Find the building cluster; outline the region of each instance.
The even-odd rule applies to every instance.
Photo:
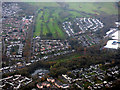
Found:
[[[23,59],[23,50],[25,43],[26,37],[29,29],[33,21],[33,16],[22,16],[19,14],[15,12],[19,12],[23,11],[19,8],[17,3],[3,3],[2,8],[3,6],[3,10],[2,12],[4,16],[2,19],[2,38],[3,44],[2,42],[3,46],[3,54],[7,54],[5,55],[11,59],[9,60],[18,60]],[[8,15],[10,16],[7,16]]]
[[[111,68],[109,68],[105,70],[104,70],[100,67],[102,67],[102,64],[98,64],[96,65],[92,65],[88,68],[84,68],[73,70],[71,72],[74,76],[74,78],[67,75],[62,75],[66,81],[67,80],[70,84],[74,84],[73,83],[79,88],[83,89],[87,88],[92,90],[96,89],[100,89],[106,87],[111,88],[113,83],[113,80],[117,80],[120,72],[120,70],[118,66],[115,66]],[[115,78],[113,79],[108,81],[106,78],[106,77],[111,78]]]
[[[19,75],[12,75],[14,76],[9,76],[5,78],[0,79],[0,80],[2,83],[0,86],[0,88],[2,88],[6,90],[8,90],[8,88],[12,90],[15,90],[27,85],[32,82],[32,79],[25,76]]]
[[[83,46],[88,47],[99,43],[100,40],[99,37],[98,37],[93,33],[91,34],[90,32],[94,32],[101,29],[102,27],[103,29],[103,25],[104,26],[102,22],[100,22],[100,20],[92,18],[76,18],[73,22],[69,22],[67,21],[63,23],[63,27],[65,31],[68,35],[69,37],[71,36],[77,40],[78,40],[79,43]]]
[[[23,22],[22,21],[19,17],[15,16],[17,17],[11,17],[13,16],[7,18],[3,18],[2,23],[2,34],[5,39],[6,42],[16,40],[25,40],[25,36],[26,34],[25,29],[22,25]]]
[[[23,23],[24,25],[28,25],[32,23],[30,22],[33,22],[33,16],[26,16],[22,18]],[[27,28],[28,30],[28,27]]]
[[[2,3],[2,15],[3,17],[12,15],[20,11],[21,11],[21,10],[17,3],[9,3],[11,2],[6,3],[8,2],[4,3],[6,2]]]
[[[24,58],[21,58],[22,61],[20,61],[18,60],[18,62],[16,62],[16,64],[0,68],[0,73],[4,73],[5,74],[10,72],[14,72],[20,69],[23,69],[24,67],[30,66],[31,64],[39,61],[48,59],[48,58],[52,58],[56,56],[63,55],[69,53],[75,52],[75,50],[71,50],[71,51],[63,51],[63,52],[58,52],[58,53],[51,55],[44,56],[40,58],[37,58],[37,56],[35,56],[36,57],[36,59],[32,59],[29,62],[26,62],[24,61]],[[40,78],[43,77],[45,73],[41,72],[41,74],[38,75],[40,79]],[[17,60],[17,59],[16,59]]]
[[[120,32],[119,28],[120,24],[120,22],[115,22],[116,26],[116,28],[110,28],[110,29],[107,33],[106,31],[106,36],[104,38],[108,37],[110,40],[108,40],[108,41],[104,47],[105,48],[113,49],[117,49],[120,48],[120,37],[119,36]]]
[[[7,48],[6,56],[11,58],[11,60],[18,60],[22,58],[23,50],[23,45],[24,44],[20,43],[20,41],[16,42],[11,42],[11,45],[8,45]]]
[[[33,50],[36,57],[39,55],[40,57],[40,55],[44,56],[48,55],[50,56],[48,57],[53,57],[49,55],[53,55],[56,56],[58,53],[58,55],[62,55],[63,54],[68,52],[66,51],[69,51],[71,46],[70,46],[68,41],[67,40],[61,41],[63,40],[42,40],[39,38],[35,38],[34,41],[33,46]]]
[[[70,49],[69,48],[70,46],[67,40],[63,41],[63,42],[60,40],[39,40],[41,41],[37,41],[35,46],[35,50],[36,52],[40,51],[41,54],[46,54],[59,51],[62,50]]]
[[[40,83],[37,84],[37,88],[41,89],[44,88],[63,88],[63,89],[71,87],[68,85],[70,84],[64,84],[57,80],[56,81],[53,77],[49,77],[48,76],[47,81]]]
[[[96,31],[102,28],[103,28],[103,23],[100,22],[100,20],[92,18],[77,18],[74,20],[76,23],[76,25],[78,25],[80,29],[80,30],[84,31],[85,30],[89,30]]]
[[[33,63],[28,62],[27,64],[24,60],[23,62],[15,62],[17,63],[13,65],[0,68],[0,73],[3,74],[4,74],[17,71],[18,70],[28,66],[32,64]]]
[[[18,70],[25,67],[30,65],[34,62],[38,62],[40,60],[45,60],[52,57],[62,55],[69,53],[75,52],[75,50],[71,50],[71,46],[67,40],[43,40],[39,37],[34,38],[32,43],[33,53],[30,57],[30,60],[26,62],[24,59],[23,55],[26,38],[28,33],[29,28],[30,29],[33,22],[33,16],[19,16],[21,15],[16,12],[22,11],[18,5],[17,3],[3,3],[2,6],[3,9],[2,14],[3,16],[1,22],[2,20],[2,31],[2,35],[2,39],[0,39],[0,50],[1,52],[3,48],[3,54],[7,56],[9,60],[7,60],[9,63],[9,66],[4,67],[0,69],[0,74],[4,74],[17,71]],[[85,89],[85,88],[92,89],[100,89],[104,87],[112,87],[112,85],[113,81],[108,81],[107,82],[106,77],[110,77],[114,79],[114,80],[118,79],[118,74],[119,76],[120,70],[118,66],[116,66],[112,67],[105,70],[101,69],[102,65],[100,64],[96,64],[98,65],[92,65],[88,68],[82,68],[70,71],[73,76],[75,77],[71,77],[66,74],[64,76],[62,73],[62,76],[65,80],[69,82],[69,84],[64,84],[57,80],[51,77],[47,78],[47,81],[42,82],[37,84],[37,88],[41,89],[45,87],[50,88],[69,88],[71,84],[72,85],[75,84],[78,88]],[[88,47],[99,43],[100,39],[93,33],[91,33],[103,28],[104,24],[100,22],[100,20],[92,18],[76,18],[73,22],[69,22],[67,21],[63,23],[63,28],[70,38],[71,37],[75,38],[81,44],[86,47]],[[0,79],[1,82],[4,82],[0,86],[0,88],[4,88],[5,90],[9,89],[13,90],[14,89],[19,89],[22,87],[27,85],[32,82],[32,79],[25,76],[19,75],[15,75]],[[120,44],[118,40],[119,38],[117,33],[119,32],[118,28],[114,28],[107,32],[107,36],[109,36],[113,39],[112,44],[113,45]],[[49,71],[40,71],[38,74],[39,78],[40,78],[44,77],[46,73],[49,73]],[[117,27],[119,27],[120,23],[116,21]],[[11,63],[12,61],[14,62],[15,60],[15,64]]]
[[[69,36],[73,36],[75,33],[73,30],[71,25],[73,24],[71,22],[67,22],[67,21],[63,23],[63,27],[66,32],[68,35]]]
[[[77,18],[73,21],[75,22],[69,22],[67,21],[63,23],[63,27],[66,32],[68,35],[69,36],[73,36],[78,34],[85,33],[85,31],[89,31],[87,30],[92,31],[96,31],[102,28],[104,27],[102,26],[104,26],[102,22],[100,22],[100,20],[92,18],[87,18],[83,17],[85,18]],[[78,31],[75,30],[76,28],[77,30]]]
[[[80,44],[85,47],[88,47],[99,43],[100,41],[100,39],[96,36],[93,34],[87,34],[83,35],[77,35],[76,34],[75,39],[77,39],[79,43]]]

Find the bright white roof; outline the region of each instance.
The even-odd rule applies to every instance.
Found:
[[[106,46],[103,47],[106,48],[118,49],[119,45],[118,43],[114,44],[111,44],[115,41],[118,42],[118,40],[110,40],[108,41]]]
[[[106,46],[103,47],[105,48],[109,48],[116,49],[120,48],[120,43],[114,43],[113,45],[113,42],[120,42],[119,36],[120,32],[120,30],[118,30],[111,35],[113,40],[109,40],[106,45]],[[106,33],[107,34],[108,34],[113,31],[111,30]]]
[[[117,39],[118,41],[118,34],[120,34],[120,31],[116,31],[116,32],[112,34],[112,39]]]

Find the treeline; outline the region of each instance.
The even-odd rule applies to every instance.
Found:
[[[97,64],[102,63],[109,62],[113,62],[115,63],[111,65],[120,65],[120,60],[119,62],[120,58],[120,54],[119,56],[120,52],[120,49],[116,51],[117,50],[107,50],[109,49],[101,50],[97,49],[94,47],[92,48],[90,48],[88,49],[86,54],[78,56],[79,57],[72,58],[68,60],[63,61],[65,60],[63,59],[64,60],[60,62],[56,62],[53,66],[50,67],[50,75],[54,77],[58,77],[59,75],[67,73],[70,69],[71,70],[82,68],[89,67],[89,65]],[[78,52],[79,54],[79,51]]]

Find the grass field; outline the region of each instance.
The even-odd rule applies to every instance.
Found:
[[[41,35],[41,36],[45,37],[49,37],[49,33],[50,34],[53,36],[50,36],[50,38],[59,38],[63,39],[65,36],[63,31],[62,31],[57,23],[58,23],[58,18],[59,16],[57,11],[57,13],[53,13],[54,9],[51,9],[51,10],[47,8],[46,9],[42,9],[38,14],[36,21],[35,30],[34,37],[37,36]]]
[[[48,62],[55,62],[59,63],[62,62],[66,62],[75,58],[78,58],[82,56],[79,54],[75,54],[77,53],[73,54],[72,56],[68,56],[61,59],[55,60],[51,60]]]
[[[40,19],[43,14],[42,10],[38,15],[36,21],[36,25],[35,29],[36,27],[34,34],[35,36],[39,36],[40,34],[41,28],[42,20]]]
[[[93,14],[92,16],[94,17],[94,14],[101,15],[102,14],[107,14],[109,15],[118,14],[117,7],[116,9],[115,3],[110,2],[106,2],[102,3],[101,2],[97,3],[89,2],[90,3],[82,2],[73,3],[69,2],[67,2],[64,4],[68,6],[66,8],[64,7],[60,7],[62,6],[57,3],[53,2],[49,2],[45,3],[43,2],[39,2],[41,3],[30,3],[28,4],[34,5],[38,7],[38,10],[42,10],[38,13],[38,15],[36,19],[36,23],[35,28],[34,37],[37,36],[41,36],[46,38],[50,38],[57,39],[57,38],[62,39],[66,38],[66,34],[62,28],[62,22],[63,22],[71,18],[80,17],[91,17],[90,13],[91,14]]]
[[[95,2],[97,3],[93,2],[95,3],[91,2],[82,2],[74,3],[76,2],[72,3],[74,2],[70,3],[72,2],[68,3],[69,5],[69,9],[77,10],[80,11],[88,13],[96,14],[97,13],[103,12],[107,14],[111,14],[109,15],[113,14],[117,14],[118,12],[117,8],[116,7],[115,3],[111,2]]]

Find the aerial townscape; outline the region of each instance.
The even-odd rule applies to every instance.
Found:
[[[23,2],[2,2],[2,16],[0,20],[2,25],[0,33],[0,58],[2,59],[0,62],[1,63],[0,72],[1,77],[0,80],[0,90],[46,90],[63,90],[97,90],[119,90],[120,88],[120,36],[120,22],[119,18],[120,13],[118,12],[120,8],[120,2],[33,2],[28,2],[27,0],[23,0]]]

